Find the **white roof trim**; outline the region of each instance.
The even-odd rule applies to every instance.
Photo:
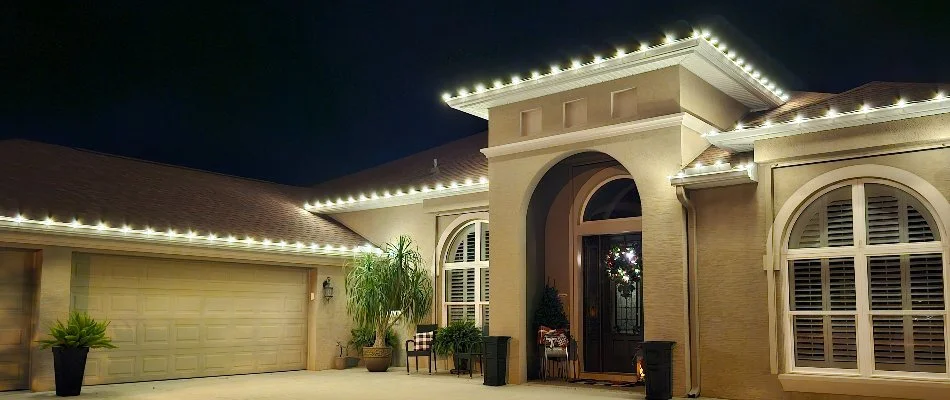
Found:
[[[704,137],[715,146],[739,152],[752,150],[755,141],[858,126],[942,114],[950,112],[950,101],[941,92],[932,99],[910,103],[898,100],[895,104],[876,108],[864,108],[844,113],[833,111],[821,117],[806,119],[799,119],[778,123],[768,123],[755,127],[741,127],[732,131],[722,132],[711,130],[704,132]]]
[[[476,85],[475,91],[461,90],[457,96],[446,93],[442,97],[451,107],[488,120],[488,109],[525,100],[660,69],[675,65],[681,65],[752,110],[768,109],[783,104],[787,97],[785,93],[714,37],[710,39],[708,34],[694,36],[677,40],[668,40],[661,44],[627,53],[619,53],[615,56],[607,59],[596,57],[585,65],[578,62],[564,69],[555,69],[545,74],[539,74],[523,80],[514,78],[506,84],[498,80],[492,88],[487,88],[483,85]]]
[[[375,192],[369,196],[362,194],[357,197],[349,196],[345,199],[339,198],[335,201],[307,203],[305,209],[314,213],[323,214],[330,214],[401,206],[413,204],[420,204],[427,199],[442,198],[465,194],[483,192],[488,191],[489,185],[487,178],[483,177],[478,179],[469,179],[463,182],[451,182],[447,185],[437,184],[431,188],[422,185],[422,189],[411,188],[406,191],[399,191],[395,193],[385,192],[381,195]]]
[[[580,130],[567,133],[548,136],[485,148],[480,151],[490,158],[530,151],[581,143],[633,133],[642,132],[671,127],[684,126],[697,132],[707,132],[714,127],[691,114],[684,112],[669,115]]]
[[[699,189],[753,183],[757,182],[757,169],[756,164],[741,165],[734,167],[727,163],[686,169],[675,176],[669,177],[671,185],[676,186],[681,186],[687,189]]]
[[[378,248],[369,244],[354,247],[338,246],[330,244],[321,245],[316,243],[289,242],[281,240],[257,239],[249,237],[240,238],[233,236],[219,236],[214,234],[200,235],[194,231],[180,232],[174,230],[158,231],[149,228],[135,229],[130,226],[114,227],[101,222],[95,225],[84,224],[77,220],[69,222],[56,221],[51,218],[43,220],[34,220],[18,214],[14,217],[0,216],[0,230],[38,233],[65,236],[128,241],[230,250],[305,255],[334,256],[350,256],[364,252],[380,252]]]

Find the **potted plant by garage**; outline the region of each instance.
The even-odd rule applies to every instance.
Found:
[[[433,302],[433,286],[431,278],[423,266],[423,258],[418,249],[412,246],[412,241],[408,235],[401,235],[396,242],[387,244],[383,253],[365,252],[357,255],[348,266],[346,281],[347,311],[354,319],[355,325],[370,327],[375,333],[374,344],[363,348],[362,355],[367,370],[374,372],[385,372],[392,363],[393,348],[385,345],[386,332],[398,322],[416,325],[428,314]]]
[[[50,327],[49,334],[50,338],[39,341],[41,348],[46,349],[52,347],[54,358],[54,366],[56,395],[61,396],[76,396],[80,394],[88,352],[92,348],[116,348],[105,334],[106,328],[110,325],[108,321],[96,321],[86,313],[73,311],[69,316],[65,325],[59,320]]]
[[[456,372],[469,371],[469,359],[457,356],[463,353],[469,353],[480,348],[482,340],[482,332],[472,320],[458,320],[450,323],[446,326],[437,330],[434,340],[434,349],[437,354],[444,357],[453,356]]]
[[[349,347],[356,351],[358,355],[362,356],[364,347],[372,347],[375,343],[376,334],[374,329],[369,327],[360,327],[351,330],[351,338],[349,342]],[[395,347],[399,341],[394,329],[391,328],[386,331],[385,345],[390,348],[395,348]]]

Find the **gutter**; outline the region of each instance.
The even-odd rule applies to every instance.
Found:
[[[683,186],[676,186],[676,192],[677,198],[685,209],[687,214],[686,223],[687,236],[686,240],[687,250],[686,266],[687,278],[687,326],[688,330],[687,359],[688,364],[687,373],[687,383],[690,389],[685,397],[690,398],[699,398],[700,387],[699,338],[697,269],[696,262],[698,254],[696,227],[696,211],[694,205],[690,200]]]

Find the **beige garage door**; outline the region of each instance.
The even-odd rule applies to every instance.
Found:
[[[24,389],[28,388],[29,358],[29,349],[33,288],[32,267],[33,252],[0,249],[0,391],[7,390]]]
[[[306,325],[307,269],[294,268],[90,254],[75,254],[72,284],[73,309],[88,310],[94,317],[110,319],[110,333],[119,349],[90,351],[84,383],[92,384],[140,381],[305,369],[306,363]]]

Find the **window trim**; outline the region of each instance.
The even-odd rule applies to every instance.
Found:
[[[787,221],[782,232],[777,270],[779,274],[782,343],[785,373],[830,376],[842,376],[866,378],[933,380],[944,382],[950,381],[950,362],[943,373],[877,370],[875,366],[872,315],[938,315],[944,317],[944,343],[950,343],[950,277],[950,253],[944,224],[947,205],[945,198],[934,188],[918,177],[911,175],[914,179],[900,180],[906,184],[881,176],[898,171],[902,174],[910,174],[892,167],[875,166],[855,166],[833,171],[814,179],[806,184],[790,197],[777,216],[776,221]],[[944,310],[871,310],[868,297],[867,266],[868,257],[878,255],[892,255],[897,254],[941,253],[943,260],[944,296],[945,302]],[[856,307],[854,311],[792,311],[789,276],[789,262],[800,259],[833,258],[838,257],[854,257]],[[866,214],[867,210],[865,184],[879,184],[894,188],[916,199],[930,215],[940,241],[926,242],[867,245]],[[795,339],[792,318],[797,315],[840,315],[855,316],[857,355],[856,369],[805,367],[795,365]],[[852,246],[788,249],[790,240],[796,224],[807,207],[822,196],[841,187],[851,187],[851,194],[854,230]],[[803,197],[801,192],[827,175],[833,176],[846,170],[867,172],[868,167],[873,167],[875,174],[866,174],[839,179]],[[780,219],[783,214],[791,218]],[[935,191],[938,197],[931,198]],[[789,206],[794,207],[790,213]]]
[[[482,224],[490,224],[486,213],[478,213],[474,215],[464,215],[454,221],[446,231],[441,239],[440,251],[437,255],[441,267],[439,277],[441,288],[439,295],[439,304],[441,317],[439,325],[445,327],[448,323],[448,307],[454,305],[475,305],[475,321],[477,326],[483,326],[482,315],[483,306],[490,305],[490,301],[481,301],[481,273],[484,268],[490,271],[490,260],[481,260],[482,254],[480,245],[484,239],[482,233]],[[452,270],[465,270],[468,269],[475,269],[475,290],[476,300],[472,302],[455,302],[447,301],[448,295],[448,288],[445,271]],[[450,248],[455,239],[466,229],[471,225],[475,225],[476,247],[476,261],[447,262],[446,259],[454,249]]]

